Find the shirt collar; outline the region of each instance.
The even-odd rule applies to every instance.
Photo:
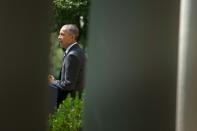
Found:
[[[72,44],[67,48],[66,49],[65,53],[67,54],[71,47],[72,47],[76,44],[78,43],[76,42]]]

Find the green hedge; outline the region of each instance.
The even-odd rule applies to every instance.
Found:
[[[50,131],[80,131],[82,128],[82,120],[83,110],[84,102],[83,98],[81,99],[80,100],[77,94],[77,97],[75,99],[71,97],[70,98],[70,94],[63,102],[59,107],[58,109],[55,109],[55,111],[49,115],[49,125]]]

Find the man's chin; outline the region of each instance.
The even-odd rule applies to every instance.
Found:
[[[60,42],[59,46],[62,48],[62,44]]]

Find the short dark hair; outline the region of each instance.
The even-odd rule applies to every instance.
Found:
[[[66,29],[64,30],[66,31],[72,35],[74,35],[76,41],[78,39],[79,35],[79,31],[78,27],[74,24],[67,24],[62,27],[62,28]]]

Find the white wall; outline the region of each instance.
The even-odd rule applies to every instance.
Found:
[[[196,53],[197,49],[197,36],[196,38],[197,30],[197,14],[196,16],[197,8],[196,10],[197,1],[195,0],[182,0],[181,3],[180,31],[179,38],[180,43],[179,50],[179,59],[178,80],[178,87],[177,100],[178,98],[177,107],[177,126],[176,131],[196,131],[197,129],[197,101],[196,103],[197,95],[197,57]]]

